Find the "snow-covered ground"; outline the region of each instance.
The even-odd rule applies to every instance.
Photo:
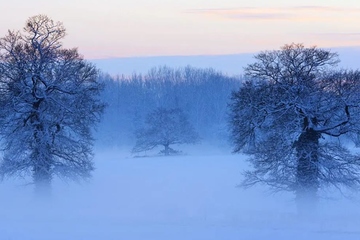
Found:
[[[0,240],[144,240],[260,240],[264,239],[286,240],[291,239],[322,240],[341,239],[345,240],[360,239],[360,203],[346,200],[321,200],[319,216],[304,220],[297,218],[292,194],[271,195],[263,186],[245,190],[235,187],[241,180],[241,172],[248,165],[243,161],[244,156],[230,154],[226,151],[218,151],[213,148],[200,151],[188,148],[188,155],[167,157],[132,157],[128,150],[120,151],[115,150],[97,151],[95,160],[97,169],[91,182],[79,185],[71,183],[67,185],[59,182],[54,183],[53,197],[51,201],[40,201],[33,198],[31,186],[23,186],[10,181],[0,184],[1,200]]]

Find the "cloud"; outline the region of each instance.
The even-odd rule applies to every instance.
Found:
[[[351,32],[347,33],[343,32],[344,33],[316,33],[316,35],[325,36],[360,36],[360,32]]]
[[[243,8],[211,9],[195,9],[187,11],[187,13],[205,15],[215,17],[219,17],[224,19],[247,20],[279,20],[302,21],[310,21],[333,18],[344,15],[347,16],[353,14],[353,13],[358,14],[360,13],[360,8],[343,8],[339,7],[317,6],[294,6],[296,7],[278,8],[272,8],[250,7]]]

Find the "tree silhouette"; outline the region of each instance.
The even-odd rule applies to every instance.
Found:
[[[178,108],[172,109],[158,108],[147,115],[145,128],[138,129],[135,134],[137,139],[135,147],[133,148],[133,152],[138,152],[150,150],[158,146],[162,146],[165,148],[160,152],[166,155],[177,153],[178,152],[170,147],[170,145],[179,144],[195,144],[200,140],[198,135],[188,121],[186,116],[183,111]]]
[[[255,170],[245,172],[245,179],[242,185],[248,187],[258,183],[266,184],[276,191],[283,190],[295,192],[299,211],[313,209],[317,200],[319,189],[330,187],[340,189],[347,188],[353,190],[358,190],[360,186],[360,159],[359,155],[351,153],[342,142],[342,136],[347,136],[351,139],[360,134],[360,71],[333,70],[339,60],[336,53],[314,47],[306,48],[301,44],[292,44],[283,46],[280,50],[262,52],[255,56],[256,62],[247,66],[245,72],[248,79],[237,91],[233,93],[230,106],[231,116],[230,124],[234,148],[234,152],[245,152],[251,156],[250,160]]]
[[[98,71],[94,66],[84,60],[75,49],[64,49],[61,42],[65,35],[65,29],[62,23],[55,22],[45,15],[38,15],[28,19],[24,29],[24,33],[9,31],[7,36],[0,40],[0,86],[1,91],[0,126],[0,132],[4,149],[4,157],[0,165],[0,172],[3,177],[31,174],[37,192],[46,194],[50,192],[51,180],[54,175],[67,179],[89,178],[93,169],[91,148],[92,144],[91,126],[98,121],[104,106],[98,98],[103,86],[97,81]]]

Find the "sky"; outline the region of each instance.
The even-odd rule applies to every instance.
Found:
[[[99,59],[121,57],[210,55],[249,53],[265,50],[277,49],[285,44],[294,42],[303,43],[307,46],[315,45],[326,48],[360,46],[360,4],[358,0],[274,0],[270,1],[258,0],[159,0],[35,0],[28,1],[22,0],[0,0],[2,9],[0,16],[0,37],[5,36],[8,29],[15,30],[21,30],[29,17],[39,14],[45,14],[54,20],[63,22],[67,30],[67,35],[63,42],[66,48],[78,47],[80,53],[87,59]]]

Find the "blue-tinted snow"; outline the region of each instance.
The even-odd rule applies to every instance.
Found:
[[[195,146],[185,150],[189,155],[166,157],[155,156],[136,158],[130,155],[129,149],[98,151],[95,160],[97,168],[90,183],[67,185],[57,181],[54,185],[53,196],[50,201],[38,200],[33,199],[31,186],[22,186],[11,181],[0,184],[1,202],[0,239],[9,240],[132,240],[212,240],[267,239],[286,240],[290,239],[323,240],[337,239],[356,240],[360,239],[360,204],[346,200],[321,200],[318,216],[303,221],[295,213],[293,197],[289,194],[271,195],[262,187],[244,190],[235,187],[241,180],[240,172],[248,166],[243,160],[244,156],[230,154],[226,151],[218,151],[214,148],[207,149],[202,146]]]

